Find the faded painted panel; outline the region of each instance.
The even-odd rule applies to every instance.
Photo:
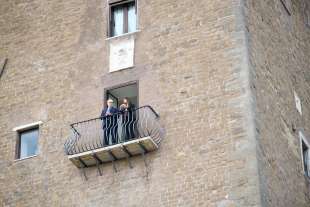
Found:
[[[109,56],[110,54],[109,60],[110,64],[109,71],[112,72],[131,67],[133,67],[134,63],[134,36],[132,35],[125,35],[127,36],[123,36],[115,38],[109,40],[110,42],[110,47]]]

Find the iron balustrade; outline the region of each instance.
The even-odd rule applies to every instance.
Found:
[[[110,115],[87,120],[71,124],[71,134],[64,144],[66,155],[72,155],[105,147],[145,137],[150,137],[159,146],[163,133],[159,123],[159,116],[151,106],[144,106],[128,111],[123,111]]]

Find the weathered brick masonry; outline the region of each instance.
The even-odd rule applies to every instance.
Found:
[[[0,58],[9,58],[6,69],[0,80],[0,205],[5,206],[171,206],[215,206],[219,207],[238,206],[250,207],[259,206],[309,206],[309,196],[305,179],[302,174],[297,132],[291,132],[291,125],[304,128],[306,133],[309,116],[308,103],[308,82],[306,71],[309,67],[309,31],[303,25],[299,3],[295,3],[290,27],[282,28],[280,20],[287,17],[282,16],[278,1],[206,0],[201,1],[183,0],[138,0],[139,32],[135,33],[135,68],[108,73],[107,1],[91,0],[37,0],[25,1],[12,0],[0,2]],[[139,81],[139,105],[151,104],[160,115],[160,121],[165,130],[165,137],[158,151],[147,154],[148,168],[141,157],[132,158],[134,168],[130,170],[126,161],[117,161],[118,173],[114,172],[111,163],[103,166],[103,176],[99,176],[95,167],[86,169],[88,180],[84,179],[81,171],[72,164],[64,153],[63,145],[70,132],[69,123],[99,116],[105,88],[131,81]],[[39,120],[43,121],[40,131],[38,156],[20,161],[15,161],[16,132],[12,128]],[[294,109],[293,89],[297,91],[304,102],[302,118]],[[279,42],[271,47],[275,39]],[[267,28],[265,32],[261,31],[261,27]],[[285,41],[286,34],[291,41]]]
[[[245,7],[248,33],[250,62],[252,74],[252,90],[255,97],[254,100],[256,107],[256,111],[255,115],[258,146],[258,157],[262,206],[269,206],[285,207],[290,206],[310,206],[310,194],[309,181],[304,176],[302,172],[300,145],[298,133],[302,130],[309,140],[309,125],[310,117],[309,104],[310,92],[309,87],[310,73],[310,30],[305,23],[305,1],[301,0],[292,1],[291,17],[287,12],[280,1],[259,1],[251,0],[246,2]],[[294,91],[296,91],[302,102],[302,117],[295,108],[294,96]]]

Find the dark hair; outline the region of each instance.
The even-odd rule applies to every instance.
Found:
[[[124,97],[123,99],[124,100],[122,101],[127,100],[127,103],[130,104],[131,103],[128,97]]]

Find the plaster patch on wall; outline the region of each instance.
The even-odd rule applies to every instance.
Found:
[[[134,63],[134,36],[132,35],[126,36],[128,35],[116,38],[114,38],[109,40],[109,44],[110,48],[109,53],[109,72],[112,72],[131,67],[133,67]]]
[[[297,93],[294,91],[294,96],[296,108],[298,112],[302,115],[302,110],[301,101]]]
[[[33,68],[39,72],[43,72],[47,70],[48,69],[48,65],[47,65],[46,61],[45,61],[41,59],[36,59],[38,60],[33,60],[31,64]]]

